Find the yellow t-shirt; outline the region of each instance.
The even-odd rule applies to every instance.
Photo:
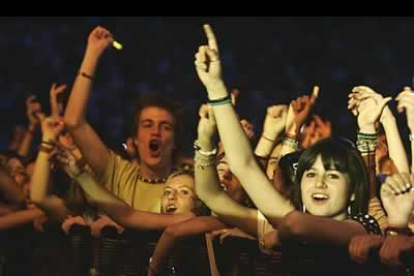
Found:
[[[139,165],[134,165],[117,155],[111,151],[109,161],[105,172],[101,180],[101,181],[107,189],[113,193],[130,206],[137,210],[157,213],[161,213],[161,197],[165,187],[165,183],[156,184],[152,184],[144,182],[138,179],[140,175],[139,172],[140,168]]]

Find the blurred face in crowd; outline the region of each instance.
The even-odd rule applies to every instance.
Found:
[[[282,143],[280,143],[274,148],[269,158],[266,170],[266,174],[270,180],[274,178],[275,169],[276,171],[278,167],[277,165],[279,160],[280,152],[282,148]]]
[[[196,207],[196,202],[197,198],[195,190],[195,182],[193,177],[189,175],[185,174],[174,176],[168,179],[166,183],[165,189],[161,201],[162,209],[162,213],[169,214],[185,214],[192,213]]]
[[[13,157],[9,159],[6,164],[6,167],[9,173],[12,177],[15,177],[17,173],[25,172],[25,168],[21,161],[17,158],[15,157]],[[16,180],[15,178],[16,182],[19,182]]]
[[[137,147],[141,163],[146,165],[149,167],[167,167],[171,166],[172,160],[172,154],[175,147],[174,132],[175,121],[172,114],[166,110],[155,106],[150,106],[142,109],[138,123],[138,129],[134,143]]]
[[[227,158],[225,156],[218,162],[217,166],[217,170],[219,178],[220,184],[224,191],[234,200],[241,203],[245,196],[245,193],[241,185],[239,180],[233,175],[228,164]]]
[[[71,135],[67,131],[63,131],[59,137],[59,141],[64,147],[68,149],[73,150],[77,148]]]
[[[322,156],[319,155],[312,167],[304,172],[301,179],[301,193],[303,204],[306,208],[308,213],[318,216],[329,217],[335,219],[341,220],[346,218],[349,198],[350,185],[347,174],[340,172],[333,167],[325,168],[322,160]]]

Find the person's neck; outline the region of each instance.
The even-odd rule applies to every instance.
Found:
[[[150,167],[145,164],[141,163],[140,172],[140,176],[147,179],[156,179],[167,178],[171,172],[171,166],[161,166],[154,168],[156,167]]]

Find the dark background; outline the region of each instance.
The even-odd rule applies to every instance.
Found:
[[[386,96],[396,96],[405,85],[411,85],[413,74],[414,18],[372,17],[150,17],[1,17],[0,22],[0,121],[1,125],[0,148],[6,150],[15,124],[27,124],[24,100],[28,93],[35,93],[42,103],[44,110],[49,111],[49,89],[52,82],[65,83],[69,85],[68,94],[83,57],[88,34],[97,24],[108,28],[125,47],[122,51],[111,50],[106,52],[98,69],[92,98],[88,108],[88,119],[110,147],[121,144],[128,133],[134,108],[133,99],[142,94],[151,91],[157,91],[183,103],[186,109],[186,151],[190,154],[192,142],[195,138],[199,104],[206,102],[206,92],[198,79],[193,65],[194,55],[199,45],[206,42],[201,24],[208,22],[213,27],[219,42],[224,69],[224,76],[229,88],[238,88],[242,93],[237,107],[242,117],[251,120],[258,136],[261,130],[266,107],[271,104],[286,103],[304,93],[310,93],[314,84],[322,87],[315,111],[332,122],[334,133],[355,140],[356,120],[347,109],[347,95],[355,85],[367,85]],[[406,120],[402,115],[396,114],[404,141],[407,136]],[[391,108],[395,112],[395,103],[391,103]]]

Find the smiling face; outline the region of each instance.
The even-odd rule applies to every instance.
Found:
[[[141,164],[156,169],[170,167],[172,162],[172,155],[174,148],[174,128],[175,122],[172,114],[165,109],[153,106],[150,106],[145,108],[141,111],[138,123],[138,130],[134,142],[138,150]]]
[[[301,180],[301,195],[303,204],[306,208],[308,213],[318,216],[329,217],[338,220],[342,220],[346,218],[349,199],[350,186],[347,174],[338,171],[333,166],[326,168],[324,166],[321,155],[318,155],[313,165],[303,173]]]
[[[195,190],[195,185],[194,178],[187,174],[179,174],[181,175],[174,176],[168,179],[166,183],[165,189],[161,201],[162,209],[162,213],[169,214],[184,214],[193,213],[196,207],[197,198]]]

